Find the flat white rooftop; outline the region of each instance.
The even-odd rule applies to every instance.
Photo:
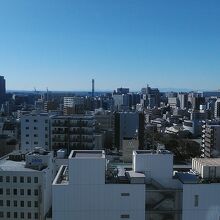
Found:
[[[89,158],[105,158],[105,152],[101,150],[75,150],[71,151],[71,152],[69,156],[69,159],[74,158],[86,158],[84,159]]]
[[[31,168],[26,168],[25,165],[26,164],[25,161],[14,161],[6,159],[2,159],[1,161],[0,159],[0,171],[30,171],[34,172],[33,171],[37,172],[37,170],[29,169]]]
[[[220,166],[220,158],[194,158],[193,160],[199,163],[204,166]]]

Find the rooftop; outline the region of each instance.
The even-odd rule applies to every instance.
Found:
[[[9,157],[5,157],[0,160],[0,171],[34,171],[33,169],[27,168],[25,167],[26,163],[25,161],[15,161],[9,160]]]
[[[138,150],[133,152],[136,154],[172,154],[170,151],[166,150]]]
[[[220,158],[194,158],[193,160],[199,163],[204,166],[220,166]]]
[[[69,156],[69,159],[74,158],[86,158],[84,159],[89,158],[105,158],[105,152],[101,150],[75,150],[71,151],[71,152]]]

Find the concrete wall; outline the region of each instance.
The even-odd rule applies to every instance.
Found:
[[[149,153],[150,154],[134,154],[133,152],[133,168],[135,172],[141,172],[145,173],[147,179],[151,179],[151,178],[155,180],[161,184],[165,186],[167,186],[172,182],[173,172],[173,155],[171,154],[156,154],[158,153],[153,154]]]
[[[183,187],[183,205],[182,216],[182,220],[193,220],[191,219],[200,220],[219,220],[220,218],[220,185],[219,183],[213,184],[184,184]],[[198,195],[198,207],[195,206],[195,196]]]
[[[99,220],[118,220],[122,219],[120,215],[129,215],[129,219],[134,220],[145,220],[145,185],[121,184],[103,184],[101,185],[75,185],[72,188],[71,185],[53,185],[53,220],[71,220],[69,219],[86,220],[90,219]],[[129,196],[121,196],[121,193],[129,193]]]
[[[105,182],[105,158],[96,159],[92,158],[87,158],[83,159],[79,158],[72,158],[74,159],[69,159],[69,167],[71,167],[71,169],[69,169],[69,176],[70,184],[84,184],[88,185],[93,184],[104,184]]]

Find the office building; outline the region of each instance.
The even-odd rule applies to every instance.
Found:
[[[20,118],[21,124],[21,150],[25,150],[28,151],[32,150],[36,147],[40,147],[45,149],[48,150],[50,149],[50,125],[49,120],[50,118],[48,113],[43,113],[34,112],[26,114],[22,114]]]
[[[146,88],[142,88],[141,90],[142,98],[142,103],[145,103],[145,107],[152,108],[156,107],[160,107],[160,91],[156,88],[150,88],[152,87],[148,86],[148,84]]]
[[[188,107],[188,94],[186,93],[180,93],[178,94],[179,102],[179,107],[182,109],[187,109]]]
[[[76,96],[74,97],[64,97],[64,115],[81,114],[84,112],[85,108],[85,101],[84,97],[80,97]]]
[[[144,115],[143,113],[135,112],[119,112],[115,113],[115,127],[114,131],[115,135],[115,146],[119,149],[123,148],[122,147],[123,139],[138,139],[139,141],[139,149],[143,149],[144,145],[144,128],[145,120]]]
[[[53,169],[54,166],[53,161],[53,154],[50,152],[37,148],[33,151],[28,153],[14,152],[6,156],[0,160],[0,219],[33,219],[44,220],[46,215],[51,207],[52,182],[54,178],[55,173]]]

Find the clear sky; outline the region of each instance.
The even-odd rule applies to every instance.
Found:
[[[20,89],[31,90],[35,87],[40,90],[44,90],[47,86],[51,90],[87,90],[91,88],[91,79],[95,77],[96,89],[102,90],[125,86],[137,91],[148,84],[154,87],[167,88],[220,89],[220,0],[0,0],[0,75],[4,75],[7,81],[7,89]]]

